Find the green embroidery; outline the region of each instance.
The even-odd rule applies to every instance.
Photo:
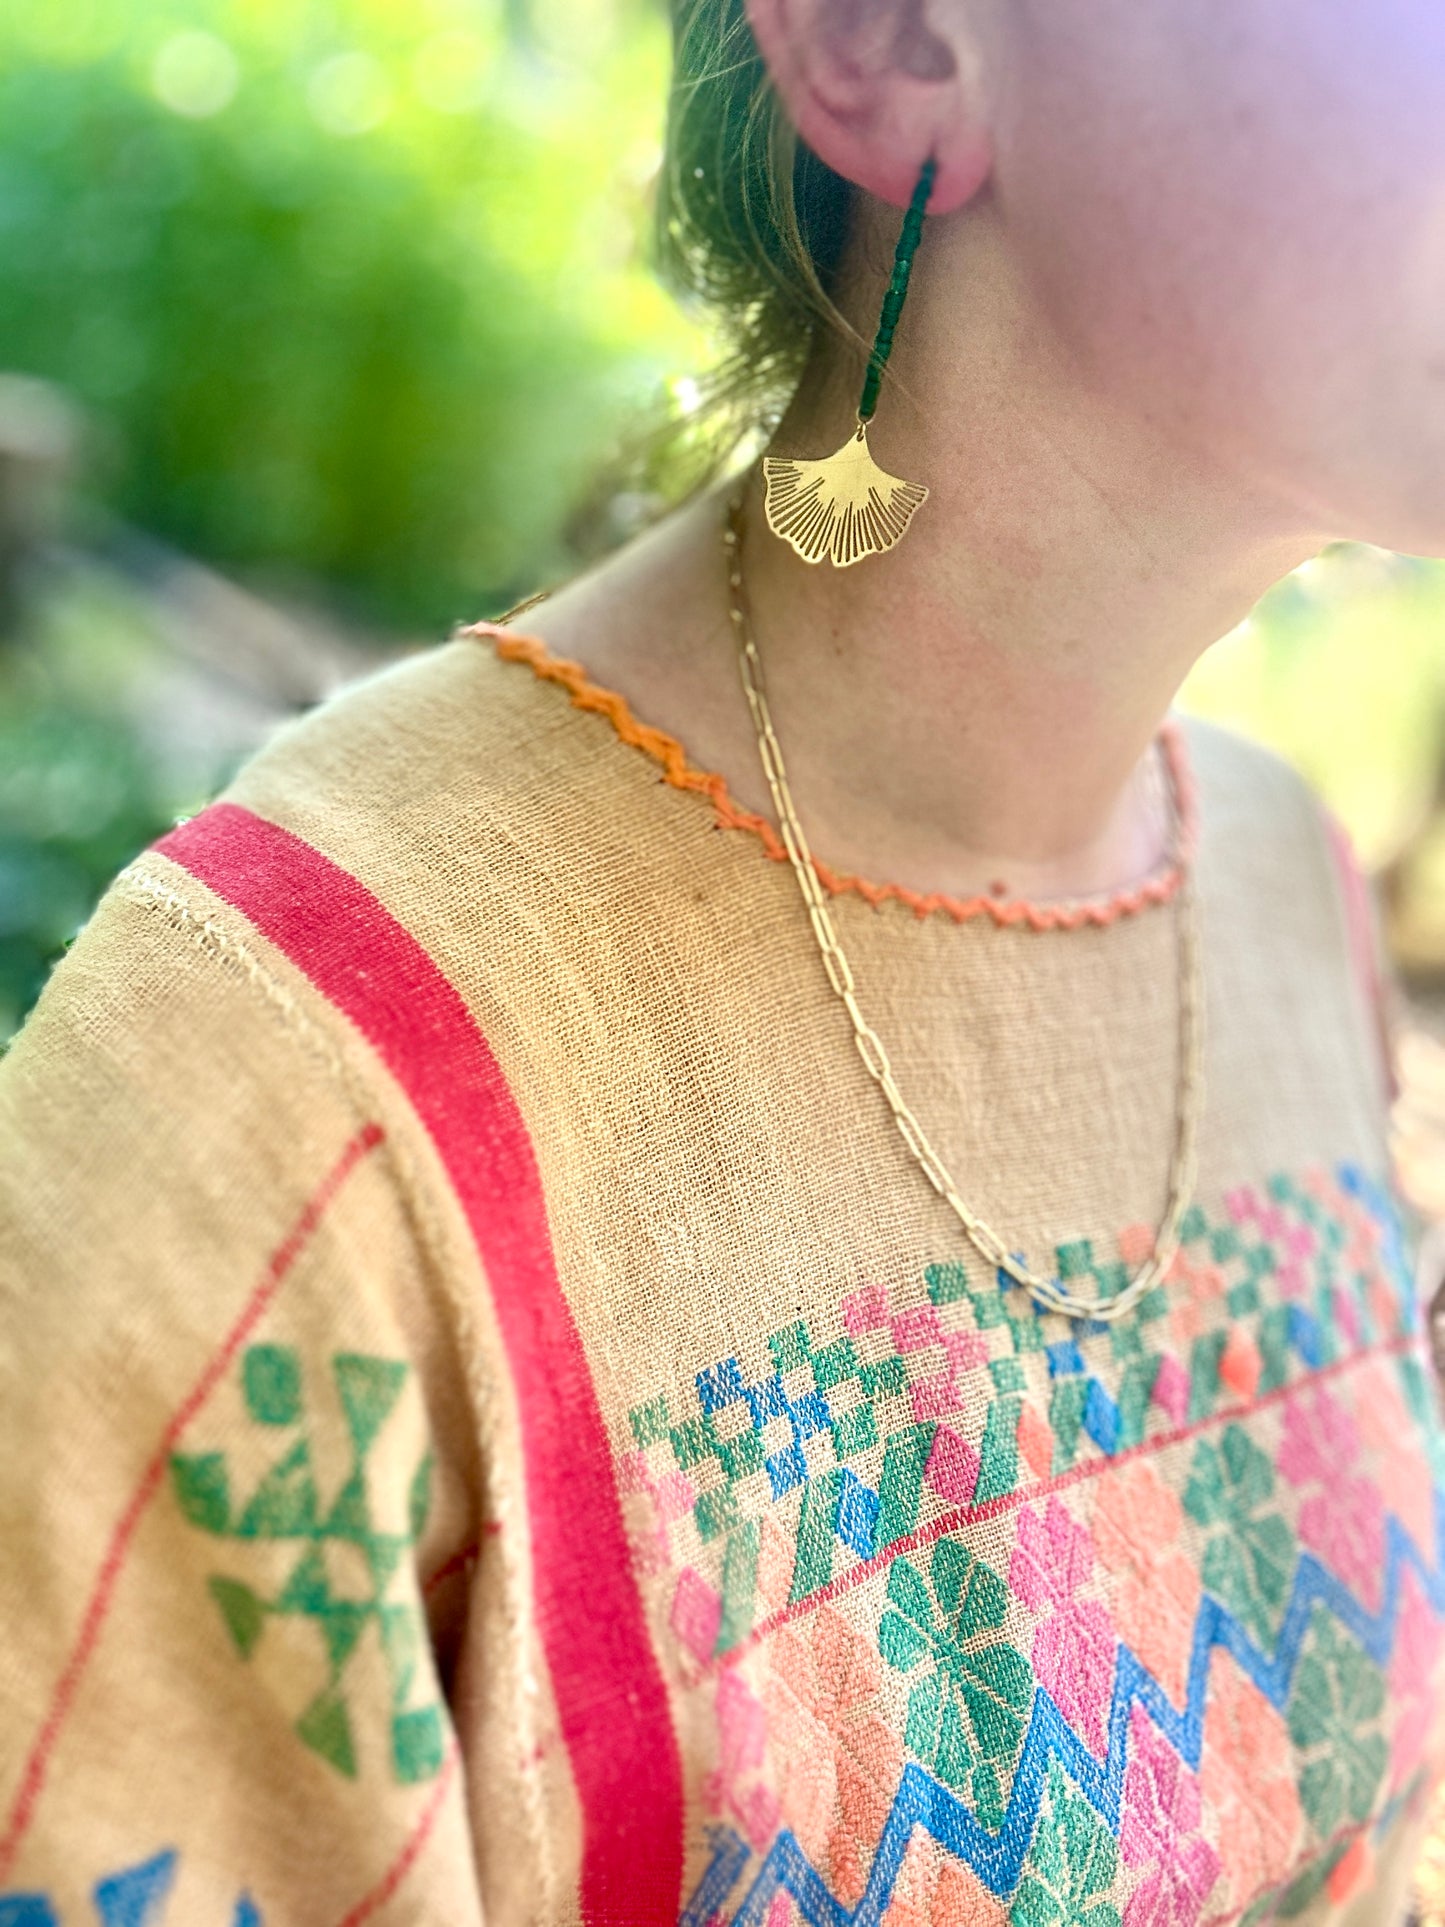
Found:
[[[1068,1470],[1073,1463],[1077,1451],[1089,1386],[1089,1380],[1082,1376],[1061,1379],[1056,1383],[1050,1399],[1049,1417],[1054,1436],[1054,1448],[1051,1470],[1056,1475]]]
[[[1011,1493],[1018,1482],[1019,1470],[1017,1443],[1017,1428],[1023,1401],[1018,1396],[998,1397],[988,1409],[981,1449],[981,1469],[974,1495],[975,1502],[979,1503]]]
[[[1319,1836],[1328,1837],[1347,1820],[1362,1824],[1368,1819],[1387,1764],[1388,1750],[1382,1735],[1369,1729],[1385,1707],[1385,1686],[1381,1673],[1356,1642],[1317,1606],[1313,1619],[1309,1645],[1298,1664],[1288,1713],[1290,1735],[1300,1752],[1312,1754],[1301,1771],[1299,1789],[1302,1803]]]
[[[297,1422],[301,1408],[301,1375],[299,1358],[294,1348],[259,1344],[249,1349],[243,1358],[243,1391],[249,1412],[257,1422],[272,1425],[287,1425]]]
[[[1218,1223],[1196,1203],[1180,1224],[1186,1269],[1197,1284],[1200,1266],[1214,1266],[1208,1328],[1177,1353],[1158,1324],[1172,1312],[1172,1294],[1155,1286],[1131,1320],[1109,1326],[1087,1320],[1066,1334],[1015,1286],[954,1257],[922,1268],[927,1302],[899,1305],[885,1285],[863,1286],[843,1300],[831,1330],[797,1319],[767,1335],[767,1364],[754,1380],[735,1355],[697,1372],[686,1412],[657,1396],[632,1408],[629,1429],[655,1483],[676,1468],[691,1482],[694,1524],[715,1584],[729,1595],[724,1621],[730,1643],[745,1635],[740,1530],[770,1507],[795,1546],[790,1595],[797,1602],[832,1579],[839,1554],[866,1559],[912,1529],[918,1520],[932,1423],[970,1427],[964,1461],[939,1461],[939,1498],[983,1505],[1009,1497],[1041,1468],[1043,1412],[1053,1436],[1049,1470],[1061,1476],[1086,1452],[1115,1457],[1147,1442],[1152,1426],[1202,1425],[1240,1395],[1222,1384],[1219,1369],[1231,1329],[1251,1340],[1259,1358],[1256,1396],[1283,1389],[1296,1363],[1308,1374],[1337,1353],[1335,1334],[1396,1329],[1379,1288],[1391,1282],[1389,1255],[1346,1276],[1340,1255],[1354,1233],[1350,1183],[1321,1202],[1285,1173],[1228,1195]],[[1296,1549],[1290,1526],[1265,1503],[1274,1487],[1270,1467],[1232,1438],[1205,1449],[1194,1468],[1191,1513],[1211,1530],[1202,1566],[1205,1583],[1263,1643],[1273,1639]],[[1117,1293],[1132,1266],[1087,1238],[1056,1246],[1057,1273],[1078,1289]],[[213,1470],[197,1466],[184,1500],[198,1522],[220,1508]],[[1445,1484],[1445,1438],[1431,1425],[1437,1477]],[[1275,1277],[1288,1252],[1289,1301],[1282,1301]],[[1016,1437],[1028,1401],[1028,1468]],[[1338,1294],[1353,1295],[1353,1318],[1341,1318]]]
[[[231,1642],[242,1661],[251,1659],[272,1619],[301,1620],[315,1629],[325,1659],[327,1680],[295,1722],[300,1740],[346,1778],[360,1771],[352,1714],[344,1688],[348,1663],[369,1627],[375,1627],[391,1681],[390,1746],[393,1776],[407,1784],[430,1779],[441,1769],[446,1727],[438,1705],[409,1705],[428,1645],[425,1623],[415,1595],[391,1599],[390,1585],[424,1528],[430,1506],[431,1458],[424,1453],[409,1482],[405,1530],[387,1533],[374,1526],[367,1476],[368,1463],[380,1432],[395,1408],[410,1373],[406,1363],[358,1354],[337,1354],[331,1373],[351,1443],[351,1467],[329,1508],[324,1507],[314,1477],[300,1357],[289,1347],[258,1344],[243,1354],[240,1371],[245,1408],[256,1425],[298,1431],[244,1503],[237,1502],[224,1453],[173,1454],[170,1463],[172,1488],[184,1518],[209,1536],[233,1541],[296,1541],[299,1556],[279,1591],[269,1598],[235,1575],[212,1575],[207,1586]],[[360,1598],[339,1590],[327,1548],[345,1544],[359,1550],[370,1584]]]
[[[874,1537],[875,1549],[881,1551],[912,1531],[917,1524],[924,1476],[936,1427],[929,1425],[911,1425],[888,1438],[879,1486],[879,1508]]]
[[[1023,1875],[1009,1912],[1010,1927],[1122,1927],[1120,1911],[1104,1897],[1113,1886],[1118,1868],[1118,1847],[1088,1801],[1071,1787],[1056,1759],[1049,1764],[1047,1806],[1041,1815]]]
[[[790,1592],[790,1603],[798,1603],[827,1583],[832,1576],[834,1547],[836,1542],[836,1522],[842,1486],[842,1469],[834,1466],[813,1478],[805,1487],[796,1543],[796,1553]]]
[[[1229,1334],[1223,1330],[1216,1330],[1197,1337],[1190,1350],[1190,1390],[1187,1417],[1188,1422],[1195,1423],[1212,1413],[1219,1388],[1219,1367]]]
[[[906,1675],[932,1662],[910,1691],[904,1739],[909,1751],[970,1802],[982,1825],[996,1831],[1002,1825],[1007,1799],[1005,1780],[1013,1775],[1032,1703],[1033,1673],[1023,1656],[1001,1639],[991,1638],[1004,1624],[1009,1596],[1006,1583],[959,1540],[943,1537],[933,1549],[928,1579],[903,1556],[890,1567],[886,1596],[889,1603],[879,1627],[879,1647],[889,1664]]]
[[[1254,1634],[1264,1647],[1272,1647],[1295,1564],[1295,1536],[1280,1513],[1262,1510],[1274,1495],[1274,1472],[1268,1457],[1239,1424],[1230,1424],[1217,1444],[1206,1439],[1198,1445],[1184,1499],[1186,1511],[1200,1524],[1213,1529],[1202,1560],[1203,1582]]]

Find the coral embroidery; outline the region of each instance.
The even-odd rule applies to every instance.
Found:
[[[897,1919],[933,1927],[944,1904],[974,1904],[978,1919],[1143,1927],[1260,1922],[1357,1888],[1369,1858],[1360,1828],[1388,1824],[1430,1739],[1418,1691],[1438,1652],[1445,1597],[1433,1493],[1407,1478],[1400,1486],[1414,1532],[1394,1513],[1394,1468],[1414,1455],[1441,1464],[1431,1393],[1412,1351],[1408,1288],[1384,1195],[1344,1167],[1271,1183],[1217,1219],[1194,1206],[1184,1252],[1201,1315],[1182,1359],[1166,1349],[1172,1320],[1156,1306],[1127,1331],[1059,1326],[1001,1280],[980,1283],[955,1259],[924,1267],[922,1294],[870,1283],[845,1295],[836,1331],[798,1323],[768,1339],[769,1370],[735,1357],[698,1375],[695,1417],[658,1398],[632,1412],[633,1442],[657,1491],[686,1455],[698,1502],[666,1528],[690,1549],[673,1597],[674,1624],[702,1684],[738,1671],[752,1699],[719,1714],[718,1849],[683,1918],[684,1927],[840,1917],[862,1927]],[[1115,1258],[1082,1239],[1056,1249],[1060,1274],[1107,1279]],[[768,1458],[801,1449],[807,1476],[776,1497]],[[753,1819],[760,1788],[777,1796],[777,1824],[765,1847]],[[699,1510],[707,1494],[726,1492],[724,1523],[706,1538]],[[850,1411],[865,1443],[841,1463],[839,1417]],[[1296,1267],[1286,1295],[1271,1283],[1280,1263]]]
[[[878,1700],[882,1669],[876,1652],[840,1615],[827,1608],[779,1634],[767,1700],[773,1744],[780,1759],[785,1806],[803,1848],[830,1866],[838,1894],[853,1901],[865,1890],[867,1860],[884,1825],[904,1758],[898,1736],[882,1715]]]
[[[1191,1637],[1199,1607],[1200,1581],[1196,1567],[1177,1546],[1185,1522],[1181,1503],[1148,1461],[1135,1461],[1102,1482],[1090,1521],[1098,1558],[1114,1577],[1111,1600],[1116,1628],[1177,1704],[1186,1696]]]
[[[778,830],[765,818],[738,806],[723,776],[693,768],[681,743],[666,732],[638,721],[623,696],[595,684],[579,663],[554,657],[540,639],[484,622],[460,628],[457,635],[490,641],[501,660],[527,664],[539,678],[566,688],[576,708],[606,717],[621,741],[655,759],[670,786],[709,797],[719,826],[756,835],[770,859],[788,860]],[[959,923],[984,914],[1001,926],[1023,926],[1037,931],[1107,924],[1173,898],[1182,880],[1182,867],[1172,857],[1144,882],[1106,897],[1051,904],[983,895],[962,899],[939,892],[923,894],[893,883],[873,883],[814,861],[821,883],[833,894],[854,893],[874,906],[896,899],[922,918],[939,911]],[[1198,838],[1198,799],[1183,730],[1174,719],[1166,719],[1158,732],[1180,820],[1180,842],[1187,860]]]
[[[1273,1871],[1294,1864],[1304,1823],[1294,1777],[1290,1738],[1283,1720],[1256,1686],[1232,1665],[1221,1663],[1215,1670],[1206,1718],[1200,1780],[1203,1796],[1218,1817],[1218,1852],[1229,1887],[1229,1903],[1240,1908],[1268,1882]]]

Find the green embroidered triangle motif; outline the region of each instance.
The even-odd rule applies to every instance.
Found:
[[[346,1601],[332,1603],[319,1617],[326,1642],[333,1676],[338,1675],[355,1647],[373,1610],[369,1605]]]
[[[249,1659],[263,1630],[267,1609],[265,1602],[242,1582],[220,1576],[213,1576],[208,1581],[208,1589],[218,1606],[234,1644],[242,1657]]]
[[[216,1452],[194,1455],[172,1453],[169,1463],[173,1489],[182,1513],[191,1524],[209,1533],[223,1535],[229,1530],[230,1504],[227,1469],[224,1455]]]
[[[313,1547],[304,1554],[275,1604],[275,1611],[288,1613],[325,1614],[332,1602],[327,1572],[319,1550]]]
[[[334,1687],[328,1687],[315,1698],[297,1721],[295,1731],[305,1744],[349,1779],[357,1776],[356,1758],[349,1717],[344,1700]]]
[[[373,1535],[364,1473],[359,1465],[348,1478],[337,1497],[325,1526],[326,1536],[365,1546]]]
[[[393,1408],[405,1382],[408,1370],[407,1363],[360,1355],[342,1353],[333,1358],[333,1370],[338,1391],[359,1459],[363,1457]]]
[[[249,1538],[311,1537],[316,1528],[317,1504],[307,1442],[302,1439],[264,1478],[249,1502],[236,1529],[237,1536]]]

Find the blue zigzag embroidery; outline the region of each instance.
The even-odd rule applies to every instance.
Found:
[[[1273,1658],[1264,1653],[1234,1615],[1212,1595],[1204,1594],[1196,1622],[1185,1707],[1178,1711],[1157,1681],[1129,1647],[1119,1644],[1105,1758],[1094,1757],[1070,1726],[1047,1690],[1038,1685],[1003,1824],[996,1835],[985,1830],[955,1794],[914,1761],[905,1766],[862,1898],[851,1911],[836,1899],[790,1830],[779,1832],[732,1922],[732,1927],[763,1927],[775,1895],[789,1893],[808,1927],[880,1927],[915,1826],[972,1868],[988,1891],[1003,1898],[1014,1891],[1031,1847],[1044,1799],[1049,1763],[1055,1758],[1115,1835],[1120,1833],[1131,1712],[1138,1704],[1191,1770],[1199,1768],[1212,1651],[1223,1647],[1277,1710],[1284,1709],[1316,1604],[1330,1611],[1383,1670],[1392,1654],[1404,1568],[1414,1569],[1437,1616],[1445,1616],[1445,1561],[1433,1572],[1396,1516],[1387,1517],[1386,1581],[1380,1612],[1372,1615],[1310,1552],[1301,1554]],[[744,1871],[750,1852],[731,1828],[713,1834],[713,1856],[681,1919],[680,1927],[705,1927],[721,1909]],[[1436,1493],[1436,1547],[1445,1542],[1445,1501]]]
[[[93,1889],[92,1896],[98,1927],[161,1927],[177,1867],[177,1853],[169,1849],[136,1866],[100,1880]],[[41,1893],[0,1895],[0,1927],[61,1927],[60,1918],[49,1898]],[[230,1927],[264,1927],[261,1913],[247,1895],[240,1896],[231,1917]]]

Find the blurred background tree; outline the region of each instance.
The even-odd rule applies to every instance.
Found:
[[[0,369],[48,382],[75,410],[58,463],[72,478],[67,514],[28,528],[22,597],[0,607],[0,1034],[10,1033],[100,888],[137,847],[212,793],[276,718],[369,666],[378,651],[416,645],[564,575],[648,512],[612,461],[621,438],[669,392],[683,409],[708,345],[648,274],[647,220],[660,143],[669,46],[660,0],[11,0],[0,18]],[[1183,700],[1273,743],[1307,772],[1383,877],[1397,957],[1425,990],[1445,974],[1443,569],[1370,549],[1340,548],[1295,573],[1192,677]],[[0,578],[5,577],[6,432],[33,481],[35,389],[0,386]]]

